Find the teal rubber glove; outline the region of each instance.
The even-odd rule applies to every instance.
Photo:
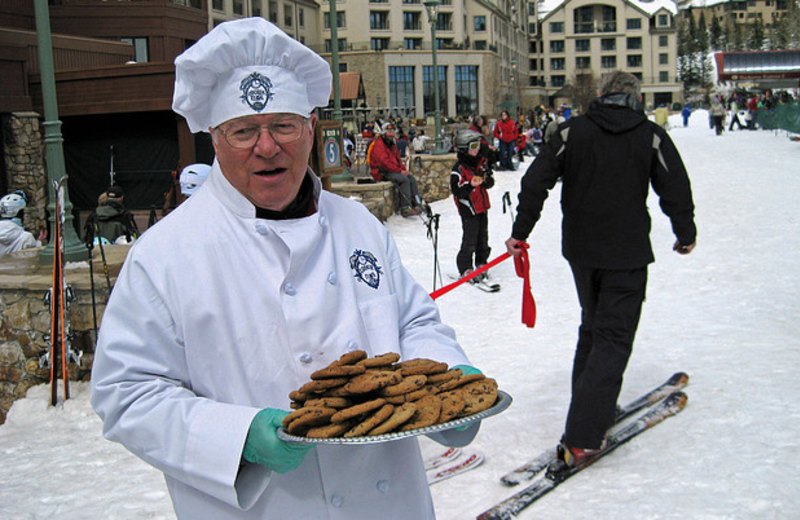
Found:
[[[277,435],[277,429],[282,426],[282,420],[290,412],[270,408],[266,408],[257,413],[250,425],[242,455],[248,462],[260,464],[275,472],[283,474],[296,469],[303,461],[306,455],[315,446],[310,444],[292,443],[281,440]]]
[[[462,371],[462,375],[481,374],[482,374],[482,371],[472,366],[468,365],[458,365],[451,368],[455,369],[459,369]]]
[[[460,369],[463,375],[482,374],[482,371],[472,366],[468,365],[460,365],[452,367],[454,369]],[[475,425],[477,423],[467,424],[468,425],[460,426],[455,428],[456,431],[464,431]]]

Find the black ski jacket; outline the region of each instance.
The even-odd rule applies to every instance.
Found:
[[[560,177],[563,181],[561,201],[563,215],[562,228],[562,253],[567,260],[584,266],[605,269],[630,269],[643,267],[654,261],[649,235],[651,223],[646,202],[651,184],[658,197],[662,211],[670,218],[674,234],[682,245],[695,243],[694,207],[689,179],[679,153],[665,130],[649,120],[643,112],[633,108],[628,96],[613,94],[593,100],[586,115],[571,118],[559,126],[556,133],[531,165],[522,180],[517,217],[513,226],[512,238],[525,241],[540,217],[545,198]]]

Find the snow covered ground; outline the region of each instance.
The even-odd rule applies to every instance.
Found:
[[[800,187],[800,143],[790,141],[784,133],[736,131],[717,137],[708,127],[705,111],[698,111],[685,129],[673,115],[671,134],[683,156],[692,180],[699,233],[697,249],[685,257],[670,251],[674,238],[653,194],[650,203],[653,225],[652,240],[657,259],[650,269],[648,296],[620,401],[627,402],[679,370],[690,373],[689,404],[682,413],[632,441],[522,512],[518,518],[625,519],[780,519],[796,517],[800,504],[800,452],[797,438],[800,421],[800,277],[800,211],[796,203]],[[486,454],[486,462],[478,469],[431,486],[439,520],[471,519],[512,492],[497,479],[525,459],[553,446],[560,436],[569,399],[569,379],[579,311],[568,265],[560,254],[560,212],[557,186],[531,238],[531,281],[538,312],[536,328],[528,329],[520,322],[521,284],[510,260],[499,265],[491,273],[504,289],[491,295],[464,285],[438,299],[444,321],[453,326],[472,361],[515,398],[508,411],[485,421],[473,446]],[[55,410],[47,406],[48,391],[42,386],[31,389],[26,399],[16,402],[0,432],[0,519],[175,519],[161,474],[101,436],[101,425],[88,404],[88,384],[72,384],[73,398]],[[433,249],[420,220],[394,217],[388,223],[409,269],[425,287],[433,289]],[[508,190],[515,201],[523,168],[518,172],[498,172],[490,215],[492,258],[503,253],[512,218],[502,212],[501,195]],[[443,274],[456,273],[454,261],[460,239],[460,224],[451,199],[432,204],[441,217],[438,254]],[[422,450],[429,456],[442,449],[423,437]]]

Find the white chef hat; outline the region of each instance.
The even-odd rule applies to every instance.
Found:
[[[231,119],[248,115],[278,113],[292,113],[308,117],[314,108],[328,105],[332,84],[331,68],[323,58],[263,18],[255,17],[225,22],[216,27],[175,59],[176,77],[172,109],[186,119],[192,133],[205,131]]]

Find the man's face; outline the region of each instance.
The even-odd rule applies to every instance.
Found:
[[[266,129],[262,129],[258,139],[252,147],[244,149],[233,148],[222,133],[212,130],[214,147],[223,175],[241,194],[257,207],[275,211],[284,210],[296,197],[307,170],[308,160],[314,140],[315,115],[311,115],[307,123],[303,124],[302,135],[296,141],[286,144],[277,143]],[[293,114],[265,114],[248,116],[225,122],[218,127],[224,132],[234,124],[245,123],[260,126],[273,125],[277,122],[288,119],[302,120],[301,116]]]

